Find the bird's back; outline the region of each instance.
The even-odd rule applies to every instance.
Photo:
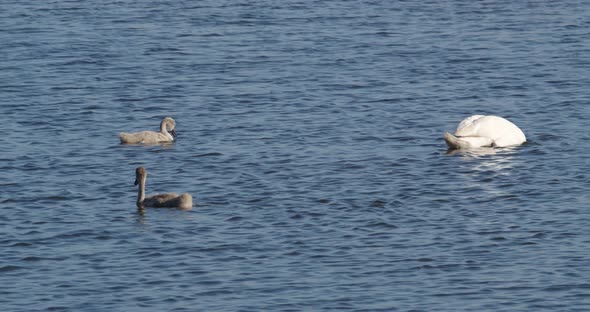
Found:
[[[171,208],[192,209],[192,197],[190,194],[186,193],[179,195],[175,193],[166,193],[164,194],[160,194],[149,196],[144,199],[144,205],[149,207],[160,208]]]
[[[462,121],[458,127],[455,135],[461,137],[483,137],[491,139],[493,142],[494,146],[502,147],[521,144],[527,140],[524,134],[516,125],[504,118],[496,116],[486,116],[476,115],[467,118]]]
[[[130,133],[120,133],[119,136],[121,143],[128,144],[141,144],[139,143],[148,144],[154,144],[171,141],[173,139],[161,133],[152,131],[140,131],[142,132]]]

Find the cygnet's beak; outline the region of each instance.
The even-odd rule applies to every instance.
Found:
[[[138,180],[136,177],[134,184],[136,187],[139,183]]]
[[[176,132],[174,131],[176,130],[170,130],[170,133],[174,139],[175,141],[177,137],[177,136]]]

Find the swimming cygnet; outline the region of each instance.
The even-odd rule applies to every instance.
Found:
[[[192,209],[192,197],[190,194],[186,193],[180,195],[173,193],[158,194],[146,197],[145,194],[145,188],[147,173],[145,167],[138,167],[136,170],[136,176],[135,185],[139,184],[139,188],[137,202],[137,207],[140,208],[148,207],[163,208],[179,208],[187,210]]]
[[[526,142],[526,138],[523,132],[515,125],[511,122],[501,117],[495,116],[474,115],[464,119],[459,125],[454,135],[445,132],[445,140],[450,149],[467,149],[483,147],[501,147],[516,146]]]
[[[174,130],[176,124],[174,120],[170,117],[165,117],[162,121],[160,125],[160,132],[150,131],[144,131],[133,133],[120,133],[119,136],[121,143],[126,144],[156,144],[160,143],[173,142],[176,138],[176,133]]]

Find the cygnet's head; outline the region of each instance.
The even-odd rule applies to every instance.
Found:
[[[173,118],[169,117],[166,117],[162,120],[161,125],[161,129],[164,125],[165,126],[167,131],[172,135],[175,140],[176,138],[176,132],[174,131],[176,124],[175,120]]]
[[[142,179],[146,177],[147,173],[145,168],[143,167],[138,167],[136,170],[136,178],[134,184],[134,185],[138,185]]]

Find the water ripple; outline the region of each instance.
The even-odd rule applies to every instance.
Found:
[[[584,2],[410,2],[404,1],[334,2],[202,1],[197,3],[73,2],[60,0],[41,5],[26,1],[4,5],[0,13],[2,95],[6,105],[0,105],[5,148],[0,156],[0,247],[0,285],[0,300],[5,311],[148,310],[266,311],[335,310],[374,311],[444,311],[587,310],[588,195],[586,115],[588,71]],[[519,148],[447,152],[441,135],[470,114],[496,114],[511,119],[524,130],[529,141]],[[140,165],[149,168],[148,193],[191,192],[196,204],[192,211],[135,208],[134,169]],[[119,145],[118,132],[156,130],[163,116],[173,116],[177,122],[178,143],[153,146]]]

